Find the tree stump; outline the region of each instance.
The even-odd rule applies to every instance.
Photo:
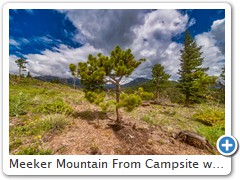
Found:
[[[193,146],[198,148],[207,150],[212,153],[214,152],[214,149],[212,145],[203,137],[196,133],[189,131],[182,131],[177,134],[176,139],[178,139],[180,141]]]

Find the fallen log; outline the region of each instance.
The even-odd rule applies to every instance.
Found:
[[[145,102],[144,104],[143,102],[141,106],[146,107],[146,106],[150,106],[150,102]]]
[[[176,136],[176,139],[180,141],[193,146],[198,148],[207,150],[212,153],[214,152],[214,149],[212,145],[203,137],[196,133],[189,131],[183,131],[179,132]]]

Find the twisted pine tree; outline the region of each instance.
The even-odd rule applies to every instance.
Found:
[[[155,91],[156,97],[156,101],[158,105],[160,100],[160,92],[167,88],[168,79],[172,76],[168,74],[164,71],[164,67],[160,64],[155,64],[152,69],[152,79],[153,87]]]
[[[197,44],[194,40],[189,31],[188,30],[185,32],[184,43],[184,47],[182,51],[181,49],[180,68],[178,73],[180,76],[179,80],[179,84],[178,86],[183,94],[185,95],[185,106],[189,107],[191,100],[196,100],[202,97],[202,96],[207,89],[211,79],[205,72],[209,69],[207,68],[203,68],[201,67],[204,59],[202,57],[201,47],[197,46]]]
[[[117,117],[116,122],[120,122],[119,108],[123,106],[128,106],[124,103],[120,103],[121,86],[120,83],[123,77],[128,77],[141,63],[145,59],[135,60],[135,59],[130,49],[124,51],[117,45],[111,53],[109,57],[104,55],[100,53],[95,57],[90,54],[88,58],[87,62],[80,62],[78,65],[78,72],[81,78],[81,81],[84,87],[85,97],[92,103],[100,104],[104,100],[105,96],[104,89],[104,85],[107,83],[113,84],[115,86],[116,104],[116,113]],[[139,103],[139,101],[131,101],[134,102]],[[130,106],[135,106],[134,104]]]
[[[21,75],[22,71],[25,71],[26,66],[24,65],[28,63],[25,59],[21,58],[19,60],[18,58],[15,62],[19,68],[19,77],[21,77],[22,73]]]

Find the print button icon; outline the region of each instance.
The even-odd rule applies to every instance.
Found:
[[[236,139],[232,136],[228,136],[224,135],[225,136],[222,136],[218,139],[217,144],[217,148],[220,153],[225,156],[230,156],[234,154],[238,148],[238,143]]]

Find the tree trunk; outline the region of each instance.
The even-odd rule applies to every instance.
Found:
[[[120,121],[120,116],[119,111],[118,104],[120,100],[120,86],[119,82],[117,82],[116,87],[116,113],[117,117],[116,122],[119,123]]]
[[[160,100],[159,96],[160,96],[159,91],[158,90],[156,93],[156,101],[158,105]]]
[[[76,89],[76,77],[74,75],[73,84],[74,89]]]
[[[190,94],[188,93],[186,93],[185,106],[185,107],[189,107],[190,101]]]
[[[18,78],[20,81],[21,77],[21,67],[19,67],[19,78]]]

